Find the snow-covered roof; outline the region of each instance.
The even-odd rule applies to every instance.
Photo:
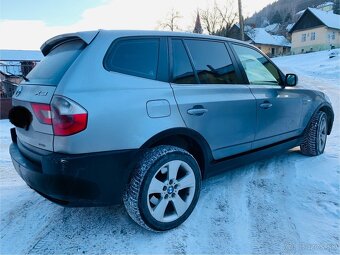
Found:
[[[332,13],[334,12],[332,11],[325,11],[314,8],[307,8],[306,10],[300,11],[304,13],[303,14],[295,24],[290,28],[289,33],[293,33],[297,24],[298,24],[303,16],[305,16],[306,13],[310,13],[315,16],[318,20],[326,26],[330,28],[339,29],[340,31],[340,15]]]
[[[279,45],[287,47],[291,47],[291,44],[287,38],[281,35],[272,35],[274,38],[279,44]]]
[[[43,56],[41,52],[36,50],[0,50],[0,60],[3,61],[38,61],[42,60]]]
[[[323,23],[328,27],[331,28],[340,29],[340,15],[335,14],[332,12],[326,12],[318,9],[312,8],[308,8],[308,10],[312,13]]]
[[[280,26],[280,24],[276,23],[272,24],[271,24],[265,27],[265,30],[268,32],[275,33],[279,30]]]
[[[256,44],[272,45],[277,46],[281,46],[290,47],[290,44],[288,40],[283,36],[275,36],[268,33],[265,29],[266,28],[255,28],[245,33],[251,38],[251,40]]]
[[[14,75],[18,75],[22,74],[20,66],[11,66],[1,65],[0,63],[0,73],[1,73],[8,76]]]
[[[252,29],[253,28],[249,25],[244,25],[244,31],[246,32]],[[240,28],[240,27],[239,23],[234,24],[239,28]]]
[[[304,10],[302,10],[296,13],[295,15],[298,15],[296,16],[301,15],[307,10],[305,8]]]
[[[325,3],[318,5],[317,8],[322,8],[327,6],[331,6],[332,5],[333,7],[334,3],[335,2],[325,2]]]
[[[295,24],[296,23],[290,23],[292,24],[288,24],[286,27],[286,31],[290,31],[291,29]]]

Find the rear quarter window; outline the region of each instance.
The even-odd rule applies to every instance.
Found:
[[[28,75],[27,78],[33,83],[37,83],[47,85],[56,86],[59,82],[65,73],[72,64],[80,54],[86,45],[82,40],[72,40],[61,44],[56,47],[35,67],[33,69]]]
[[[159,55],[159,50],[160,40],[157,38],[142,38],[138,39],[132,38],[134,39],[120,39],[112,44],[104,60],[104,66],[106,70],[151,79],[157,79],[157,71]]]

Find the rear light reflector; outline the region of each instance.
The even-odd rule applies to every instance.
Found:
[[[54,133],[54,135],[59,136],[66,136],[75,134],[80,132],[86,129],[88,116],[87,111],[81,106],[75,102],[70,99],[60,96],[54,96],[52,100],[51,106],[52,114],[52,122]]]
[[[37,118],[42,124],[46,124],[51,125],[52,123],[52,118],[51,109],[50,105],[46,104],[36,103],[32,103],[31,105],[34,113]]]

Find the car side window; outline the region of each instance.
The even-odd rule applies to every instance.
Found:
[[[194,64],[200,83],[205,84],[234,84],[239,83],[237,77],[234,66],[224,43],[222,42],[199,40],[193,40],[189,39],[184,41],[188,48]]]
[[[151,79],[156,79],[159,54],[159,39],[155,38],[145,38],[141,39],[124,39],[120,40],[113,44],[112,48],[110,49],[105,61],[104,62],[105,68],[108,70],[141,77]]]
[[[257,85],[278,85],[282,84],[281,79],[279,72],[275,66],[263,55],[257,51],[248,47],[235,44],[232,44],[232,48],[233,47],[238,57],[241,62],[246,74],[250,84]]]
[[[173,67],[173,77],[172,81],[173,83],[182,84],[193,84],[197,83],[191,63],[184,46],[182,40],[177,39],[173,39],[172,41],[172,45]]]

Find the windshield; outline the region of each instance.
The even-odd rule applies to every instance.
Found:
[[[57,85],[67,70],[76,59],[84,48],[86,44],[81,40],[71,40],[73,41],[68,41],[56,47],[39,63],[37,65],[27,76],[31,83],[35,83],[54,86],[58,86]]]

